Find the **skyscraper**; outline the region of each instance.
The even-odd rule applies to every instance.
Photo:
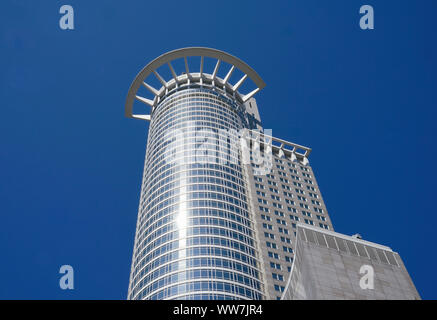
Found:
[[[207,48],[185,48],[166,53],[149,63],[137,76],[129,89],[125,110],[126,117],[150,121],[146,154],[128,294],[128,299],[280,299],[293,262],[297,221],[329,230],[333,228],[308,159],[311,149],[273,137],[263,129],[254,95],[266,85],[258,74],[244,62],[224,52]],[[150,113],[137,114],[133,109],[149,107]],[[207,70],[207,62],[214,61],[211,70]],[[250,78],[252,89],[247,84]],[[175,67],[178,63],[182,70]]]

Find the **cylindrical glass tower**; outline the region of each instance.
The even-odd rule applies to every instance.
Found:
[[[226,79],[218,79],[215,74],[184,74],[177,77],[169,64],[175,77],[172,83],[163,83],[162,91],[154,90],[158,97],[153,100],[152,113],[147,117],[150,123],[145,164],[128,295],[128,299],[263,299],[263,289],[255,235],[247,197],[247,185],[238,144],[238,131],[247,127],[242,98],[233,94]],[[147,99],[136,96],[137,100]]]

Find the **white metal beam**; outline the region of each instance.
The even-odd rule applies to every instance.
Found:
[[[187,58],[185,55],[184,60],[186,73],[188,78],[191,78],[191,73],[190,75],[189,68]]]
[[[153,72],[157,78],[161,83],[163,86],[167,88],[167,83],[159,74],[155,69]]]
[[[213,81],[216,77],[221,61],[222,60],[218,59],[214,70],[212,76]]]
[[[159,94],[159,91],[147,83],[145,82],[143,82],[143,84],[150,92],[156,96]]]
[[[227,74],[224,79],[224,84],[226,84],[231,76],[235,68],[235,67],[233,64],[232,66]]]
[[[167,63],[169,68],[176,83],[178,83],[177,75],[176,74],[171,64],[171,62],[169,62]]]
[[[232,89],[234,92],[238,90],[240,86],[241,86],[248,76],[246,73],[232,88]]]
[[[138,119],[150,121],[151,119],[151,115],[132,115],[133,118]]]
[[[261,88],[257,88],[255,89],[249,93],[243,96],[242,100],[244,101],[242,102],[246,102],[257,93],[260,89]]]
[[[136,95],[136,99],[152,107],[154,106],[154,100],[152,100]]]
[[[204,58],[205,57],[201,56],[200,69],[200,76],[202,79],[203,70],[204,62]]]

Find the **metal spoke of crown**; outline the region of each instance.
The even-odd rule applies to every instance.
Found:
[[[202,85],[208,85],[219,88],[231,95],[241,103],[245,103],[259,91],[265,87],[265,83],[253,69],[241,60],[225,52],[214,49],[201,47],[191,47],[171,51],[160,56],[151,62],[136,76],[129,89],[125,107],[125,117],[150,120],[150,114],[133,114],[133,104],[135,99],[151,107],[152,111],[164,96],[169,92],[184,85],[189,85],[195,83]],[[254,90],[245,94],[240,93],[239,89],[247,78],[251,79],[256,86]],[[172,61],[181,58],[184,60],[185,70],[183,74],[177,75],[172,65]],[[216,59],[215,67],[211,74],[204,71],[204,57]],[[166,80],[158,73],[157,69],[166,64],[172,76],[171,79]],[[220,78],[217,74],[222,62],[226,62],[231,66],[224,78]],[[162,85],[159,89],[144,81],[153,73]],[[153,94],[153,99],[149,99],[142,96],[138,95],[138,90],[142,85],[146,88]],[[229,81],[236,68],[244,74],[235,84],[231,84]],[[200,57],[200,66],[190,66],[186,57]]]

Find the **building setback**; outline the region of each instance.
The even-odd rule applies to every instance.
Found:
[[[398,253],[394,252],[388,247],[341,234],[301,224],[298,224],[295,259],[282,299],[287,300],[392,300],[418,300],[420,297]]]
[[[253,221],[258,243],[262,273],[266,299],[273,300],[280,299],[294,260],[296,229],[297,223],[302,223],[333,231],[333,227],[308,158],[311,149],[273,137],[271,137],[271,164],[269,173],[257,175],[258,165],[252,163],[246,167],[252,167],[247,170],[249,201],[253,214]],[[265,145],[261,142],[261,147]]]

